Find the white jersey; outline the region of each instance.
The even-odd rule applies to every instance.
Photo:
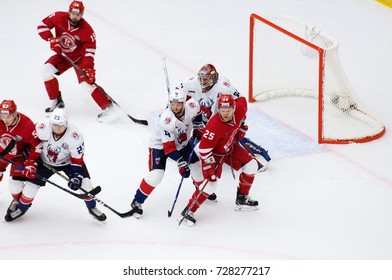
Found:
[[[154,128],[152,136],[150,140],[149,147],[156,149],[163,149],[163,144],[174,141],[177,150],[180,150],[188,144],[193,129],[193,125],[192,121],[199,112],[200,111],[200,107],[195,100],[191,98],[185,104],[185,113],[179,120],[171,110],[170,107],[161,113],[158,122]]]
[[[48,120],[36,123],[36,130],[38,138],[43,142],[43,152],[41,153],[41,157],[42,161],[50,165],[55,166],[62,166],[67,165],[71,163],[81,165],[83,164],[84,146],[84,140],[83,136],[77,128],[72,124],[68,123],[67,128],[64,134],[59,139],[55,139],[53,135],[51,126]]]
[[[202,93],[202,89],[199,81],[197,77],[193,77],[186,82],[181,85],[187,95],[195,99],[199,103],[200,107],[200,111],[202,112],[203,122],[207,123],[210,118],[218,111],[217,101],[221,93],[228,94],[232,94],[237,99],[240,95],[235,87],[231,85],[229,80],[223,76],[219,75],[218,81],[214,85],[210,90],[205,93]]]

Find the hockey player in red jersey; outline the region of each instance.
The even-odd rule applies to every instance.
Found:
[[[10,172],[9,189],[13,197],[13,199],[8,209],[5,218],[7,222],[22,215],[28,210],[38,190],[26,187],[25,183],[27,179],[34,179],[36,176],[36,161],[42,150],[42,146],[41,142],[37,136],[35,130],[35,125],[27,116],[17,111],[17,106],[13,100],[3,100],[0,106],[0,160],[0,181],[2,180],[4,172],[9,164],[6,160],[1,160],[2,157],[12,161],[21,166],[24,166],[24,170],[19,169],[16,165],[11,165]]]
[[[193,97],[200,105],[202,114],[195,121],[196,134],[200,137],[205,126],[209,119],[218,111],[217,100],[222,92],[230,94],[235,98],[237,98],[241,96],[239,92],[227,78],[220,74],[219,74],[214,65],[210,64],[204,64],[198,72],[197,77],[193,77],[181,85],[189,97]],[[266,150],[246,137],[240,141],[246,149],[249,150],[262,165],[259,169],[259,172],[266,170],[267,164],[271,159]]]
[[[87,77],[75,69],[77,75],[78,81],[83,87],[86,92],[91,95],[94,100],[103,111],[98,115],[99,121],[109,120],[113,119],[114,114],[111,113],[114,109],[112,102],[95,84],[95,78],[94,59],[96,48],[96,36],[93,29],[83,17],[84,11],[84,4],[80,1],[74,1],[70,4],[68,12],[57,11],[53,13],[42,20],[38,25],[37,30],[42,39],[49,42],[50,49],[56,53],[46,61],[42,71],[42,75],[47,93],[52,103],[50,107],[46,109],[47,114],[51,112],[57,107],[64,107],[64,103],[59,88],[59,83],[55,75],[59,76],[73,66],[62,55],[63,53],[67,56],[87,74]],[[55,34],[50,31],[54,28]]]
[[[167,159],[169,158],[175,161],[179,169],[179,173],[186,178],[191,176],[196,185],[200,184],[203,180],[199,159],[193,151],[193,146],[189,141],[193,128],[192,121],[199,112],[200,106],[192,99],[186,100],[186,95],[181,89],[177,89],[170,94],[170,103],[168,108],[161,113],[158,121],[154,129],[149,145],[149,171],[142,181],[134,196],[134,198],[131,204],[133,216],[139,219],[143,212],[142,205],[155,188],[161,183],[165,172]]]
[[[237,190],[236,205],[236,210],[240,211],[245,210],[255,210],[259,209],[258,202],[250,198],[249,194],[255,175],[258,170],[258,163],[254,158],[243,146],[238,143],[245,135],[247,128],[244,122],[247,110],[247,103],[244,97],[240,97],[236,99],[230,94],[221,94],[218,100],[218,113],[211,117],[205,128],[199,146],[200,155],[203,175],[205,179],[203,190],[197,189],[193,194],[186,207],[181,214],[180,221],[185,220],[188,225],[192,226],[196,221],[193,214],[207,198],[210,194],[214,192],[217,186],[217,181],[221,175],[223,162],[229,165],[235,170],[242,170],[239,179],[239,185]]]
[[[241,96],[238,91],[227,78],[219,74],[214,65],[210,64],[204,64],[198,72],[197,77],[193,77],[181,85],[188,96],[194,98],[199,104],[202,112],[194,121],[195,132],[194,133],[196,138],[200,138],[203,132],[204,127],[212,116],[218,111],[217,100],[222,92],[232,95],[234,99],[235,99]],[[259,163],[259,172],[266,171],[268,163],[271,159],[268,153],[265,149],[245,136],[241,141],[241,143],[255,158]],[[216,194],[212,193],[208,198],[210,200],[216,200],[217,198]]]

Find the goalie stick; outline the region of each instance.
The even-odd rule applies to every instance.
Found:
[[[95,196],[98,192],[96,193],[88,192],[82,188],[79,189],[84,192],[86,196],[94,200],[103,206],[107,208],[122,218],[124,218],[132,216],[134,211],[131,210],[127,212],[123,213],[121,213],[117,211]],[[58,171],[48,164],[44,163],[43,164],[44,166],[62,178],[68,182],[69,182],[69,178],[68,178],[63,174]]]
[[[80,199],[84,199],[88,198],[90,194],[94,195],[97,194],[101,191],[101,187],[99,186],[98,186],[90,191],[91,192],[81,194],[73,192],[57,184],[42,176],[38,174],[36,174],[36,177],[41,180],[54,186],[76,197]],[[21,165],[17,164],[17,163],[2,156],[0,156],[1,159],[15,166],[21,170],[25,170],[25,167]]]
[[[126,115],[134,122],[143,125],[148,125],[148,121],[147,120],[137,119],[133,117],[129,114],[125,112],[121,106],[108,94],[106,92],[103,88],[96,83],[94,81],[93,85],[95,85],[102,93],[106,95],[109,100],[115,105]],[[78,71],[84,76],[87,78],[89,78],[88,77],[87,73],[70,59],[65,53],[61,53],[62,56]]]

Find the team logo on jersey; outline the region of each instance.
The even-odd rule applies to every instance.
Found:
[[[56,146],[54,149],[50,143],[47,147],[47,151],[46,158],[51,162],[56,163],[58,156],[61,152],[61,148]]]
[[[73,138],[76,140],[78,140],[80,137],[78,133],[74,132],[72,135],[72,139]]]
[[[43,130],[43,128],[44,130],[46,126],[45,123],[40,123],[39,125],[39,129]]]
[[[155,157],[157,158],[154,158],[155,165],[159,165],[161,160],[161,158],[159,157]]]
[[[179,144],[180,144],[186,141],[187,140],[187,136],[186,132],[182,132],[181,134],[180,132],[177,139]]]
[[[64,142],[64,144],[63,142],[61,146],[63,149],[67,149],[65,150],[69,149],[69,145],[68,144]]]
[[[212,109],[211,109],[214,104],[214,103],[213,99],[209,98],[201,98],[200,100],[199,98],[200,110],[201,112],[203,117],[203,121],[207,122],[211,117],[212,115]]]
[[[1,138],[0,139],[0,151],[2,151],[7,148],[10,143],[13,139],[17,141],[12,135],[8,134],[3,134]],[[14,146],[8,154],[15,156],[17,153],[17,145],[14,145]]]
[[[166,125],[170,124],[171,120],[170,116],[169,118],[168,116],[166,119],[165,117],[164,124]]]
[[[192,109],[196,107],[194,106],[196,106],[194,102],[187,103],[190,105],[188,106],[192,108]]]
[[[223,85],[226,87],[230,87],[230,84],[229,83],[225,81],[224,83],[223,81]]]
[[[75,37],[67,33],[64,33],[59,37],[61,46],[63,52],[68,53],[73,52],[76,48]]]

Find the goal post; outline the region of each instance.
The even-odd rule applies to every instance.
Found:
[[[302,22],[290,17],[282,16],[275,16],[268,19],[252,13],[250,17],[249,68],[249,102],[263,101],[272,98],[280,97],[299,96],[317,98],[318,114],[318,143],[342,144],[367,142],[381,137],[385,132],[385,128],[383,124],[368,113],[345,74],[341,65],[338,53],[338,43],[336,39],[315,27]]]

